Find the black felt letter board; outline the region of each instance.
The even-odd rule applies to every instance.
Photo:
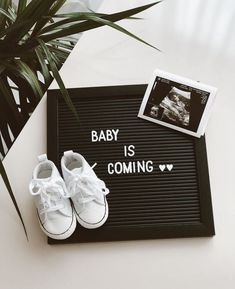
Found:
[[[60,169],[60,160],[64,151],[73,150],[82,154],[91,165],[97,163],[95,170],[99,178],[103,179],[111,192],[107,197],[109,205],[109,216],[107,221],[101,228],[90,230],[83,228],[79,225],[73,235],[66,240],[61,241],[49,239],[50,244],[64,243],[142,239],[182,237],[210,236],[214,235],[214,229],[205,140],[204,136],[198,139],[136,117],[147,85],[135,85],[133,86],[123,86],[69,89],[70,96],[78,112],[79,124],[65,103],[59,90],[51,90],[48,94],[48,156]]]

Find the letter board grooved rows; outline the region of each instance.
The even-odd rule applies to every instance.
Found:
[[[48,156],[60,169],[60,159],[64,151],[72,149],[82,154],[91,165],[97,163],[95,170],[99,178],[103,179],[110,190],[110,194],[106,197],[109,204],[109,217],[106,223],[100,228],[92,230],[85,229],[78,225],[76,231],[69,239],[60,241],[48,239],[49,244],[83,242],[162,238],[204,236],[214,236],[214,229],[206,151],[205,137],[198,139],[136,117],[147,85],[87,88],[68,89],[79,116],[79,124],[77,123],[73,114],[66,105],[58,89],[48,92]]]

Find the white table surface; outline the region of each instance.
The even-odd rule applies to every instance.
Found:
[[[28,191],[28,186],[37,155],[46,152],[46,97],[44,97],[14,144],[4,161],[14,191],[25,221],[29,236],[29,242],[26,241],[20,222],[1,180],[0,181],[0,224],[1,228],[0,245],[0,287],[6,289],[60,289],[64,288],[97,289],[147,288],[172,289],[235,289],[235,149],[235,99],[233,85],[235,81],[235,0],[167,0],[142,14],[145,19],[137,21],[131,20],[121,22],[125,27],[161,49],[160,53],[110,28],[101,28],[84,34],[61,71],[62,75],[67,87],[94,86],[146,83],[154,69],[158,68],[216,86],[219,90],[213,112],[206,131],[208,156],[216,233],[214,238],[196,238],[81,244],[49,246],[38,225],[32,200]],[[104,0],[100,11],[111,12],[144,4],[151,1]]]

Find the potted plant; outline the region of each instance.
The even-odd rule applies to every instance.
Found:
[[[78,33],[106,25],[118,30],[152,47],[152,46],[114,22],[127,18],[138,19],[132,16],[149,8],[161,2],[160,1],[132,9],[112,14],[108,14],[96,13],[92,11],[61,14],[57,13],[67,0],[31,0],[28,4],[26,0],[19,0],[16,6],[12,0],[1,0],[0,3],[0,133],[0,152],[3,157],[6,153],[6,149],[9,149],[52,81],[54,79],[56,80],[67,104],[76,116],[75,109],[70,99],[69,95],[59,74],[59,70],[63,64],[76,43],[72,35]],[[24,226],[24,224],[5,171],[2,163],[0,160],[0,173],[8,190],[18,214]]]

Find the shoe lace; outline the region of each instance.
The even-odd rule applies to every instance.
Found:
[[[68,193],[65,185],[62,179],[58,178],[57,178],[50,180],[50,182],[42,180],[32,180],[30,184],[30,188],[31,194],[35,196],[37,195],[40,197],[39,206],[40,204],[39,211],[39,215],[49,212],[55,211],[64,208],[64,205],[63,198],[69,198]]]
[[[78,203],[83,205],[89,202],[94,201],[95,201],[100,204],[103,204],[104,200],[104,196],[108,194],[109,193],[109,189],[107,188],[105,184],[102,180],[95,176],[91,176],[90,174],[82,173],[83,174],[76,175],[72,175],[69,180],[68,185],[68,190],[70,197],[74,197],[74,200]]]

